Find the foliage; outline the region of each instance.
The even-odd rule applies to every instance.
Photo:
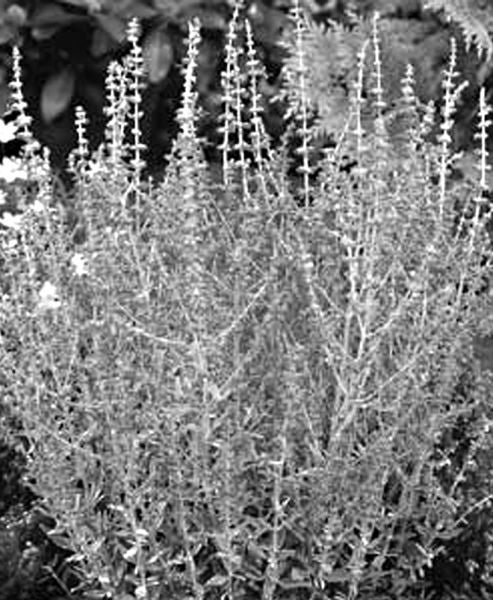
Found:
[[[472,349],[475,337],[493,331],[491,297],[483,291],[491,274],[491,242],[486,229],[492,214],[486,198],[488,106],[482,92],[477,130],[477,180],[451,185],[453,118],[460,95],[454,43],[443,78],[444,100],[439,117],[416,98],[412,67],[403,74],[400,98],[392,115],[399,120],[399,136],[391,134],[386,116],[378,18],[358,51],[347,117],[334,143],[314,154],[320,107],[311,103],[305,76],[313,58],[304,46],[305,25],[298,6],[292,11],[295,55],[287,61],[286,97],[291,108],[281,146],[272,145],[262,118],[261,88],[267,76],[256,54],[252,29],[237,5],[227,31],[222,93],[221,168],[217,177],[208,170],[200,137],[197,80],[200,40],[200,23],[190,23],[176,138],[162,182],[143,178],[140,104],[144,73],[138,23],[128,28],[129,55],[109,66],[106,79],[106,140],[94,153],[89,150],[86,112],[76,110],[77,144],[68,162],[75,179],[74,200],[82,233],[75,241],[62,206],[56,204],[47,156],[33,145],[16,67],[13,105],[20,115],[17,125],[27,143],[16,171],[19,180],[29,173],[29,186],[17,189],[25,212],[0,219],[1,294],[0,327],[1,402],[24,429],[19,433],[3,418],[1,427],[11,440],[23,435],[30,485],[55,525],[45,528],[47,537],[72,554],[69,560],[83,580],[77,592],[93,598],[281,598],[421,598],[434,591],[429,576],[450,544],[474,528],[485,552],[467,556],[470,580],[488,594],[492,552],[486,529],[491,521],[491,374],[480,371]],[[431,135],[437,119],[439,137]]]
[[[301,76],[300,68],[303,68],[306,88],[305,93],[317,115],[319,120],[316,130],[316,136],[329,136],[340,129],[340,125],[345,115],[350,87],[356,76],[358,65],[358,54],[368,31],[367,24],[362,21],[355,22],[351,28],[333,21],[329,26],[317,25],[314,21],[306,19],[300,32],[306,54],[316,59],[311,62],[305,60],[301,66],[297,50],[294,46],[295,38],[290,30],[283,36],[287,55],[284,64],[284,75],[286,80],[292,84]],[[299,107],[290,102],[291,109],[296,112]],[[294,89],[286,85],[287,91]]]
[[[172,118],[178,97],[180,84],[177,80],[177,66],[183,58],[183,40],[186,35],[187,21],[194,16],[200,16],[204,30],[210,33],[204,40],[201,56],[204,63],[200,84],[206,95],[211,96],[213,66],[216,60],[218,39],[225,31],[230,8],[228,0],[190,1],[159,0],[89,1],[64,0],[51,2],[36,0],[9,0],[0,7],[0,43],[4,44],[3,61],[0,85],[0,106],[8,102],[7,83],[10,66],[5,47],[9,55],[13,43],[21,46],[24,58],[25,92],[34,120],[36,133],[52,150],[52,161],[59,169],[64,169],[68,152],[74,142],[72,123],[76,104],[82,104],[90,118],[90,138],[93,146],[101,142],[102,128],[102,109],[104,102],[104,78],[108,64],[126,50],[125,30],[128,19],[133,16],[138,17],[143,24],[141,40],[146,69],[147,88],[144,95],[146,122],[142,124],[147,143],[159,149],[159,160],[174,131]]]
[[[45,2],[21,0],[14,2],[9,0],[0,11],[0,40],[9,45],[16,43],[22,46],[25,67],[26,95],[35,121],[36,133],[52,150],[52,162],[64,170],[66,157],[75,140],[72,126],[74,106],[82,103],[90,119],[89,138],[93,147],[100,142],[104,125],[101,112],[104,102],[104,74],[110,61],[121,56],[125,46],[125,23],[130,16],[136,16],[143,22],[142,41],[147,77],[143,106],[146,117],[142,125],[144,138],[149,148],[148,162],[153,166],[161,162],[162,155],[169,150],[176,129],[174,119],[180,84],[176,67],[183,57],[187,21],[194,16],[200,16],[204,33],[199,60],[198,85],[201,102],[211,114],[211,122],[204,124],[205,132],[214,139],[212,124],[220,110],[219,77],[222,44],[231,12],[231,2],[220,0],[177,2],[173,0],[129,0],[124,2],[80,1]],[[402,66],[411,59],[417,68],[417,95],[426,90],[428,99],[436,91],[437,71],[435,64],[428,64],[435,51],[423,37],[431,24],[425,18],[418,22],[392,18],[397,10],[401,15],[409,10],[410,2],[403,8],[398,1],[354,3],[317,3],[308,0],[302,4],[318,25],[308,27],[306,43],[314,45],[310,53],[316,58],[313,71],[328,76],[312,82],[318,99],[326,99],[326,110],[320,124],[322,135],[332,131],[340,116],[338,108],[347,101],[347,85],[351,75],[357,67],[354,50],[361,37],[354,28],[351,32],[339,25],[324,32],[320,25],[332,17],[347,25],[348,20],[342,8],[352,6],[363,16],[372,8],[386,12],[387,47],[394,39],[403,38],[402,33],[417,27],[425,32],[416,31],[413,39],[405,36],[399,46],[393,46],[387,56],[397,60],[394,78],[389,67],[387,81],[392,89],[397,88]],[[244,3],[251,20],[256,41],[261,47],[261,58],[270,66],[270,85],[275,81],[283,56],[276,43],[286,28],[287,1],[248,0]],[[279,110],[270,109],[267,115],[271,131],[275,133]],[[423,56],[410,57],[406,47],[423,48]],[[5,83],[0,88],[0,106],[5,97]],[[433,62],[439,65],[444,53]],[[422,67],[428,71],[422,81]],[[438,51],[444,47],[437,38]],[[327,81],[334,85],[329,90]]]
[[[469,46],[474,41],[479,53],[485,53],[489,61],[493,56],[493,43],[491,37],[493,30],[493,9],[489,3],[478,0],[425,0],[425,6],[435,11],[444,11],[448,18],[454,21],[461,27],[466,41]]]
[[[317,133],[323,137],[330,137],[337,133],[341,121],[345,117],[353,77],[358,68],[358,50],[371,29],[371,13],[375,10],[383,13],[379,32],[383,40],[381,59],[386,78],[384,82],[387,111],[391,112],[400,92],[400,77],[409,62],[413,65],[416,83],[416,94],[422,102],[441,101],[440,71],[447,58],[451,31],[425,12],[419,13],[419,18],[415,18],[417,7],[407,9],[416,11],[410,16],[397,0],[371,1],[363,3],[345,3],[348,10],[346,17],[338,20],[330,19],[320,22],[305,13],[303,27],[303,44],[312,61],[306,65],[306,92],[310,103],[319,116]],[[472,120],[478,107],[474,104],[475,110],[467,110],[467,104],[476,102],[480,87],[487,84],[491,75],[491,61],[480,62],[459,44],[458,57],[462,70],[469,85],[469,96],[457,120],[456,147],[461,149],[470,148],[472,140],[469,133],[473,127]],[[284,75],[290,77],[296,72],[297,54],[292,28],[285,28],[281,42],[288,58],[284,62]],[[480,23],[489,23],[485,15]],[[348,9],[353,6],[358,10],[352,13]],[[430,3],[430,9],[439,7]],[[465,41],[471,41],[465,32]],[[455,3],[445,3],[448,8]],[[369,85],[365,79],[365,88]]]
[[[126,2],[67,1],[57,2],[11,3],[4,8],[2,43],[9,43],[13,41],[19,43],[45,45],[50,42],[63,39],[65,33],[71,32],[72,36],[79,36],[88,27],[90,31],[87,41],[88,52],[86,60],[90,59],[95,63],[103,57],[113,54],[125,40],[126,21],[132,16],[136,16],[147,21],[154,18],[155,23],[143,42],[147,63],[147,71],[151,82],[155,83],[165,78],[173,61],[173,43],[167,31],[167,20],[178,23],[180,19],[189,18],[188,10],[193,9],[196,2],[188,3],[184,8],[183,3],[165,2],[150,3],[142,1]],[[77,82],[79,87],[88,83],[81,80],[83,73],[75,55],[81,50],[69,45],[70,61],[52,72],[44,82],[41,101],[41,115],[46,122],[52,122],[70,106]]]

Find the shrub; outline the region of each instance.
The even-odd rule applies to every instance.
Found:
[[[222,168],[218,178],[208,171],[197,130],[198,109],[195,87],[199,24],[190,24],[178,134],[163,182],[142,181],[142,143],[139,130],[142,59],[136,22],[129,27],[130,55],[107,71],[107,141],[93,154],[88,153],[84,111],[77,111],[78,144],[70,163],[76,178],[75,196],[85,234],[75,245],[59,207],[53,206],[49,169],[35,150],[24,157],[36,185],[21,193],[32,197],[20,219],[4,223],[0,362],[2,402],[22,422],[31,487],[57,525],[46,534],[72,553],[70,560],[84,578],[79,592],[90,598],[333,598],[420,597],[433,590],[427,574],[452,539],[459,539],[471,516],[480,512],[487,522],[490,497],[488,375],[479,371],[473,356],[473,338],[491,330],[491,298],[482,291],[491,269],[488,206],[483,193],[487,161],[485,145],[490,109],[480,95],[478,184],[450,185],[450,132],[459,95],[453,43],[446,73],[438,141],[431,138],[433,107],[422,107],[414,93],[411,67],[404,76],[400,103],[385,119],[377,17],[371,37],[363,44],[348,119],[337,142],[315,166],[311,141],[316,118],[306,96],[303,22],[298,8],[292,12],[296,28],[287,94],[292,109],[283,146],[274,150],[262,124],[259,89],[264,74],[255,54],[249,23],[245,23],[246,46],[238,45],[239,6],[229,28],[223,82]],[[484,554],[473,575],[485,585],[489,572],[489,541],[484,537]],[[300,178],[290,180],[287,147],[295,146]],[[363,98],[363,77],[370,61],[370,97]],[[389,136],[390,118],[399,133]],[[340,168],[348,155],[353,168]]]

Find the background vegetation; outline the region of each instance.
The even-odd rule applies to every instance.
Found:
[[[215,125],[221,110],[220,77],[227,24],[232,15],[233,3],[229,0],[121,0],[117,1],[89,0],[5,0],[0,7],[0,111],[7,105],[11,70],[11,48],[14,43],[22,48],[25,92],[36,135],[51,151],[51,163],[64,173],[67,155],[75,144],[74,109],[81,104],[90,118],[88,136],[93,149],[101,142],[104,129],[105,79],[107,67],[112,60],[121,58],[128,48],[125,35],[126,23],[131,16],[139,18],[143,26],[142,40],[147,81],[143,94],[143,136],[148,148],[146,157],[149,170],[156,174],[162,170],[163,155],[169,151],[177,131],[175,118],[182,83],[179,66],[184,56],[188,20],[196,16],[201,19],[202,31],[197,84],[201,105],[207,109],[200,129],[209,141],[210,160],[214,159]],[[399,93],[401,72],[409,61],[415,64],[418,96],[423,100],[440,99],[439,77],[448,57],[448,39],[451,32],[462,40],[462,31],[484,51],[481,59],[459,47],[460,70],[470,84],[458,116],[454,135],[460,148],[471,148],[473,123],[479,86],[491,87],[491,62],[483,60],[488,52],[489,7],[481,8],[474,2],[429,2],[393,0],[303,0],[302,7],[318,25],[326,24],[330,18],[348,24],[347,10],[367,18],[376,9],[381,15],[388,88],[389,102]],[[282,62],[287,53],[282,48],[283,32],[289,41],[289,0],[245,0],[257,49],[269,75],[261,94],[266,102],[265,123],[274,138],[282,135],[284,106],[272,102],[279,90]],[[355,31],[341,35],[317,30],[314,40],[315,86],[324,106],[325,130],[333,133],[344,113],[350,81],[356,67],[356,54],[363,32]],[[464,161],[463,170],[468,172],[471,161]]]

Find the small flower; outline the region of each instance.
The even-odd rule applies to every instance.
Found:
[[[15,139],[17,131],[17,127],[15,122],[6,123],[6,122],[0,119],[0,143],[6,143]]]
[[[104,168],[99,160],[90,160],[88,163],[87,171],[87,175],[91,177],[100,173],[104,173]]]
[[[71,264],[74,269],[75,276],[82,276],[88,273],[87,260],[81,253],[77,253],[72,256],[71,260]]]
[[[7,197],[6,193],[2,190],[0,190],[0,206],[1,206],[5,205],[7,201]]]
[[[27,172],[25,168],[22,164],[22,161],[18,159],[11,159],[6,157],[0,164],[0,179],[2,179],[8,183],[12,183],[17,179],[27,179]]]
[[[18,245],[18,240],[15,238],[10,238],[12,239],[2,240],[2,250],[7,253],[14,253]]]
[[[37,306],[37,310],[44,312],[50,310],[54,310],[60,307],[61,303],[56,288],[53,284],[48,281],[46,281],[39,292],[39,300]]]
[[[37,214],[39,214],[45,211],[46,207],[44,203],[38,199],[36,199],[30,207],[33,212]]]
[[[5,212],[2,216],[0,220],[0,225],[6,228],[18,231],[22,227],[23,214],[16,214],[14,215],[9,212]]]
[[[124,552],[122,556],[123,556],[124,560],[128,562],[132,562],[134,560],[138,553],[138,547],[136,546],[132,546],[132,547]]]
[[[135,531],[136,536],[138,541],[141,543],[145,542],[149,537],[149,532],[145,529],[141,528],[137,528]]]

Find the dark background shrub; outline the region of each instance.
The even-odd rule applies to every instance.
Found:
[[[154,173],[162,169],[164,158],[176,133],[175,115],[181,88],[180,69],[188,20],[197,16],[201,19],[203,40],[200,50],[197,87],[202,105],[206,110],[202,133],[210,140],[210,156],[215,158],[217,116],[221,109],[220,82],[224,42],[233,3],[229,0],[128,0],[116,2],[88,0],[7,0],[0,9],[0,113],[7,106],[12,46],[17,43],[22,49],[25,90],[37,137],[51,149],[53,164],[63,171],[67,154],[75,145],[74,107],[81,103],[90,117],[89,134],[94,147],[101,141],[103,128],[104,80],[108,64],[126,52],[125,34],[127,21],[135,15],[142,23],[142,41],[149,80],[144,91],[142,130],[148,149],[149,170]],[[421,1],[403,2],[399,0],[367,0],[363,2],[316,0],[301,2],[317,23],[323,24],[332,19],[349,23],[346,9],[355,9],[364,18],[376,10],[381,11],[385,43],[388,48],[386,69],[388,93],[399,89],[403,66],[410,60],[419,68],[417,90],[424,99],[438,98],[441,91],[436,83],[447,58],[449,29],[436,15],[423,11]],[[287,0],[244,0],[244,11],[251,22],[260,58],[267,67],[268,79],[265,93],[269,101],[279,90],[281,68],[285,53],[279,43],[289,23],[287,16],[291,2]],[[481,69],[475,55],[462,52],[460,67],[472,84],[458,120],[457,141],[463,148],[471,142],[471,122],[477,110],[467,101],[475,96],[478,83],[488,83],[491,71],[483,65]],[[284,131],[283,106],[266,101],[266,121],[269,132],[276,138]],[[318,68],[335,73],[340,69],[329,43],[326,51],[313,56]],[[335,111],[334,120],[339,124],[345,115]],[[331,92],[329,88],[324,94],[328,103]],[[347,93],[350,82],[343,82]]]

